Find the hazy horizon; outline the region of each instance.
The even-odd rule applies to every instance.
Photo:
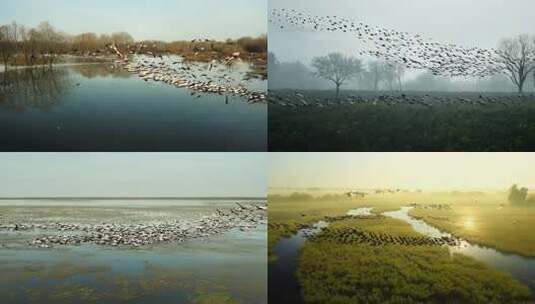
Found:
[[[441,43],[462,45],[467,47],[496,48],[501,39],[515,37],[521,34],[535,35],[533,24],[533,13],[535,9],[535,2],[526,0],[509,1],[499,0],[483,0],[465,1],[461,0],[441,1],[416,0],[406,1],[378,0],[340,0],[335,4],[327,0],[270,0],[267,9],[294,9],[301,12],[318,16],[338,16],[366,24],[420,35]],[[279,24],[268,23],[268,49],[282,63],[300,62],[309,67],[313,58],[335,52],[359,58],[366,63],[377,58],[367,55],[358,55],[361,50],[375,50],[375,45],[361,42],[352,33],[330,32],[319,32],[288,27],[281,29]],[[419,70],[408,69],[403,77],[404,81],[414,80],[424,72]],[[468,78],[459,77],[454,79],[463,81]]]
[[[525,33],[535,35],[533,24],[533,11],[535,11],[535,2],[526,0],[509,1],[499,0],[477,0],[468,2],[461,0],[440,1],[414,0],[409,2],[386,0],[339,0],[335,6],[331,0],[270,0],[268,6],[268,10],[286,8],[321,16],[339,16],[374,26],[383,27],[422,35],[442,43],[452,43],[470,47],[494,48],[501,39]],[[288,28],[281,29],[277,24],[270,23],[268,27],[269,33],[269,51],[274,53],[281,61],[288,62],[300,61],[306,63],[316,56],[322,56],[335,51],[354,56],[359,49],[368,47],[351,34],[326,32],[305,31]]]
[[[458,190],[505,190],[513,184],[518,184],[532,189],[535,182],[535,172],[529,169],[527,164],[535,162],[535,154],[529,153],[382,153],[274,153],[270,159],[269,188],[353,188],[358,189],[391,188],[453,191]]]
[[[267,27],[266,0],[230,0],[226,1],[208,0],[187,1],[183,0],[152,0],[112,1],[96,0],[88,2],[61,0],[46,1],[32,0],[4,0],[0,12],[0,25],[15,21],[27,27],[36,27],[41,21],[47,21],[57,29],[73,35],[89,32],[100,34],[125,31],[131,34],[135,40],[158,40],[169,41],[199,39],[207,39],[224,40],[228,38],[234,39],[246,36],[257,36],[267,33]]]
[[[59,197],[81,198],[86,197],[110,198],[117,197],[184,197],[188,198],[229,197],[265,197],[267,190],[266,162],[265,155],[257,153],[69,153],[0,153],[0,185],[0,197],[6,198]]]

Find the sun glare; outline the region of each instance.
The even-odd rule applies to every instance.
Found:
[[[470,230],[474,230],[476,225],[475,222],[474,218],[472,216],[468,216],[464,218],[463,219],[463,227],[466,229]]]

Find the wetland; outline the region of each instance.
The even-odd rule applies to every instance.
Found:
[[[424,302],[430,303],[457,302],[469,303],[492,302],[523,303],[533,301],[535,292],[535,257],[525,254],[535,241],[522,233],[522,229],[530,230],[527,222],[517,225],[519,219],[535,217],[535,210],[525,206],[512,206],[506,203],[508,193],[453,192],[433,193],[396,191],[386,192],[369,190],[364,197],[348,197],[341,188],[338,195],[331,190],[310,190],[292,194],[290,189],[279,190],[270,195],[269,253],[269,274],[270,298],[276,298],[281,303],[363,303]],[[498,217],[515,224],[514,233],[509,230],[508,239],[492,238],[495,248],[476,241],[476,227],[483,227],[484,235],[501,229],[486,222],[491,219],[485,216],[492,211]],[[452,216],[447,220],[437,214],[456,214],[468,228],[472,236],[457,228],[454,233],[443,224],[437,227],[431,223],[461,220]],[[271,285],[280,291],[271,292]],[[471,214],[465,211],[471,207]],[[471,217],[472,222],[464,220]]]
[[[267,217],[264,200],[192,199],[54,199],[42,200],[33,199],[29,200],[0,200],[0,219],[2,223],[0,230],[0,266],[3,274],[0,287],[4,303],[154,303],[267,303],[266,236]],[[70,239],[79,235],[85,242],[56,242],[51,240]],[[48,242],[35,243],[47,237]],[[135,243],[129,242],[129,238],[136,239]]]

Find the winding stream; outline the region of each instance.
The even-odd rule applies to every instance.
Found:
[[[501,271],[508,272],[515,278],[528,286],[535,295],[535,258],[530,258],[515,254],[507,253],[491,248],[471,243],[461,239],[459,246],[448,246],[451,253],[460,253],[472,257],[489,265]],[[414,207],[403,207],[397,211],[384,212],[383,215],[404,221],[411,225],[414,230],[427,236],[434,237],[451,236],[451,234],[442,231],[428,224],[421,220],[416,219],[410,216],[409,211]]]
[[[270,302],[283,304],[288,303],[297,304],[304,303],[301,294],[299,285],[296,276],[299,260],[299,250],[303,245],[306,240],[307,236],[320,232],[322,228],[327,227],[329,223],[324,221],[320,221],[313,224],[311,228],[299,229],[296,234],[288,238],[283,238],[273,247],[273,252],[276,256],[277,260],[268,263],[268,298]],[[356,216],[371,215],[372,208],[358,208],[349,210],[346,214]]]
[[[268,298],[275,303],[304,303],[296,276],[299,260],[299,251],[309,235],[320,232],[323,227],[327,227],[328,223],[324,221],[319,221],[310,228],[300,229],[291,237],[282,239],[273,247],[273,252],[278,259],[268,263]],[[474,258],[487,264],[498,270],[509,273],[516,279],[528,286],[535,295],[535,258],[524,257],[516,254],[507,253],[491,248],[470,243],[465,240],[460,239],[459,245],[453,246],[448,246],[450,253],[460,253]],[[435,238],[453,236],[434,227],[421,220],[412,217],[408,214],[412,208],[407,206],[395,211],[381,213],[385,216],[405,221],[416,231],[424,235]],[[350,209],[346,215],[361,216],[370,215],[373,208],[369,207]]]

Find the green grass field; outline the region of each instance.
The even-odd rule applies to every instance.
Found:
[[[274,104],[269,104],[269,151],[276,151],[532,151],[535,147],[535,122],[532,118],[535,114],[535,104],[532,100],[508,105],[498,104],[472,105],[468,104],[427,106],[406,104],[387,105],[379,103],[375,105],[371,104],[338,105],[327,107],[286,107]],[[321,99],[326,98],[319,92],[303,92],[307,100],[316,98]]]

